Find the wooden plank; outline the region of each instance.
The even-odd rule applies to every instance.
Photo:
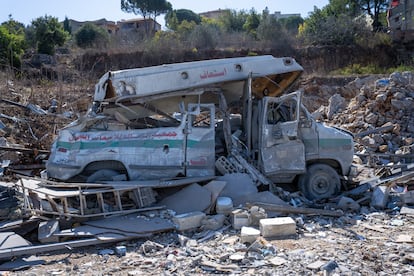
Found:
[[[119,191],[114,191],[114,196],[116,203],[117,206],[119,211],[122,211],[123,210],[122,205],[121,199]]]
[[[247,204],[249,207],[254,206],[258,206],[263,208],[266,210],[284,213],[306,214],[310,214],[321,215],[339,217],[343,215],[343,211],[339,210],[332,211],[330,210],[319,209],[313,208],[295,207],[288,205],[279,205],[266,203],[254,202],[256,203],[251,203]]]
[[[168,179],[150,180],[146,180],[118,181],[106,181],[103,183],[116,187],[125,187],[123,188],[131,187],[129,188],[136,187],[136,188],[143,187],[159,188],[166,187],[175,187],[198,182],[202,182],[212,180],[216,178],[216,176],[207,176],[205,177],[192,177],[174,178]]]
[[[104,239],[94,238],[86,239],[82,240],[65,242],[33,246],[27,246],[0,250],[0,259],[3,260],[8,259],[12,259],[13,257],[43,253],[59,250],[82,247],[100,244],[113,243],[133,239],[137,236],[119,236],[115,238],[108,238]]]

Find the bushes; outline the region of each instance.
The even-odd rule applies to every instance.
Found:
[[[98,47],[98,48],[107,46],[109,42],[109,36],[107,32],[102,28],[90,23],[87,23],[79,29],[79,30],[75,35],[75,39],[77,46],[81,47],[82,48],[87,48]]]

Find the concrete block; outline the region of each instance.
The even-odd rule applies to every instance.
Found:
[[[240,240],[243,243],[248,243],[250,244],[256,241],[257,238],[260,237],[260,230],[252,227],[243,226],[241,229]]]
[[[206,216],[206,214],[200,211],[196,211],[194,212],[186,213],[177,215],[172,218],[173,223],[176,225],[176,229],[180,231],[183,231],[192,229],[197,228],[201,226],[201,223]]]
[[[59,238],[58,236],[54,236],[54,234],[60,231],[59,222],[56,220],[49,220],[51,221],[40,222],[38,229],[38,240],[42,243],[48,243],[59,242]]]
[[[296,234],[296,224],[294,220],[290,217],[279,217],[275,218],[271,218],[261,219],[259,223],[261,234],[264,237],[278,237],[294,235]]]
[[[244,226],[249,226],[249,215],[248,211],[240,209],[235,209],[237,210],[232,211],[231,216],[232,227],[235,229],[240,229]]]

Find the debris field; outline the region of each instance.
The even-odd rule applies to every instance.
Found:
[[[371,76],[332,80],[325,78],[303,76],[297,86],[304,91],[303,99],[315,118],[328,124],[346,129],[354,135],[355,147],[354,163],[357,173],[349,182],[349,187],[333,198],[312,201],[306,198],[292,186],[281,186],[273,192],[259,188],[246,173],[232,173],[210,177],[192,177],[115,183],[61,183],[41,178],[51,145],[58,130],[84,114],[92,102],[91,93],[87,88],[60,82],[43,86],[5,78],[0,87],[0,152],[1,173],[0,271],[7,275],[173,275],[216,274],[267,275],[414,275],[414,114],[412,106],[414,99],[414,76],[412,72],[396,73],[386,76]]]

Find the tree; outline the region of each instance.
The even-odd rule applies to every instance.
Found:
[[[278,21],[285,30],[290,33],[294,35],[297,35],[299,26],[302,24],[303,24],[304,20],[302,17],[298,16],[290,16],[292,17],[282,18],[278,19]]]
[[[250,11],[249,15],[247,16],[245,24],[243,25],[243,29],[249,34],[253,35],[253,37],[256,37],[256,31],[260,23],[260,15],[252,8]]]
[[[370,16],[373,20],[372,26],[374,31],[378,31],[382,29],[383,26],[381,22],[380,15],[383,13],[385,13],[388,7],[389,0],[350,0],[353,4],[357,5],[362,11]]]
[[[121,0],[121,10],[128,13],[133,13],[137,15],[141,15],[144,19],[144,20],[149,19],[153,19],[155,23],[156,17],[162,14],[166,13],[172,9],[172,4],[164,0]],[[149,34],[149,27],[147,23],[145,26],[147,35]]]
[[[356,19],[356,18],[345,13],[332,15],[326,7],[321,10],[315,7],[314,11],[310,15],[299,28],[299,32],[298,37],[308,44],[317,45],[348,45],[355,44],[357,39],[358,38],[366,35],[369,31],[365,21]]]
[[[243,31],[243,27],[246,22],[248,15],[246,11],[242,10],[238,12],[234,10],[227,10],[226,13],[219,18],[219,21],[223,23],[225,29],[229,32],[241,32]]]
[[[153,5],[150,10],[150,13],[153,14],[153,18],[155,22],[157,17],[162,14],[165,14],[172,10],[172,6],[170,2],[168,2],[165,0],[154,0],[150,2],[154,4]],[[154,23],[154,27],[155,29],[155,25]]]
[[[196,25],[189,37],[189,41],[190,41],[192,45],[190,46],[199,49],[213,49],[217,46],[219,30],[218,30],[217,26],[211,25],[206,25]]]
[[[72,29],[70,25],[69,19],[66,16],[65,19],[63,22],[63,26],[64,30],[70,34],[72,34]]]
[[[91,23],[87,23],[78,30],[75,35],[75,40],[77,45],[82,48],[105,46],[106,46],[109,41],[109,35],[104,29],[97,26]]]
[[[283,32],[282,27],[282,26],[278,20],[264,11],[262,20],[258,27],[257,28],[257,36],[259,40],[268,41],[276,40],[281,38]]]
[[[69,35],[63,28],[62,24],[58,22],[57,18],[45,15],[44,17],[40,17],[32,21],[32,24],[34,28],[35,34],[35,38],[37,45],[37,49],[38,53],[53,55],[55,51],[55,46],[62,46],[66,41],[69,37]]]
[[[166,26],[172,30],[177,30],[179,24],[180,25],[183,21],[192,22],[193,22],[198,25],[202,21],[200,16],[192,11],[187,9],[180,9],[176,10],[172,10],[167,13],[165,17],[166,25]]]
[[[0,26],[0,67],[2,67],[6,64],[12,67],[19,68],[21,64],[20,56],[23,54],[26,47],[24,33],[24,26],[23,24],[12,19],[11,15],[9,15],[9,21],[3,22]]]

